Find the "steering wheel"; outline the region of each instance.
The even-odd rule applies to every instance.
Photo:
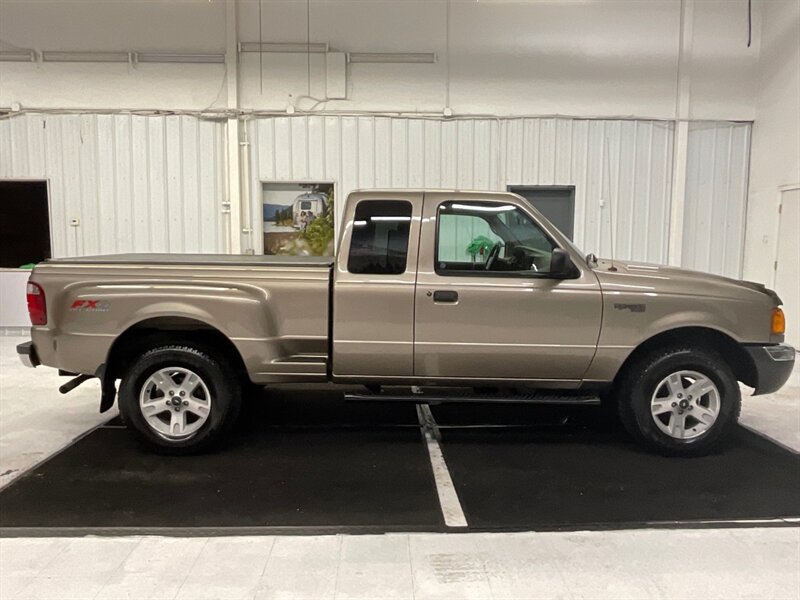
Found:
[[[502,242],[497,242],[491,249],[489,253],[486,261],[485,270],[491,270],[491,267],[495,260],[499,255],[500,251],[502,247]]]

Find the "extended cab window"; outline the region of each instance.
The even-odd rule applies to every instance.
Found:
[[[357,274],[400,274],[405,272],[408,249],[410,224],[412,212],[412,204],[406,201],[374,200],[366,200],[358,203],[356,207],[350,251],[348,259],[348,271]]]
[[[446,202],[439,207],[437,220],[436,271],[441,274],[490,273],[509,273],[534,276],[547,273],[550,269],[551,258],[554,244],[535,222],[525,213],[514,205],[489,202]]]

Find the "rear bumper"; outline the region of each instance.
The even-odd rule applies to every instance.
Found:
[[[751,357],[755,370],[756,378],[754,395],[765,394],[775,392],[783,386],[790,376],[794,367],[796,351],[792,346],[781,344],[775,345],[747,345],[742,347]]]
[[[17,345],[17,353],[20,360],[26,367],[33,368],[41,364],[32,341],[30,341]]]

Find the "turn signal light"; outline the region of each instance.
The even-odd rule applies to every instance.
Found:
[[[47,320],[46,301],[44,291],[38,284],[29,281],[27,284],[27,305],[30,318],[32,325],[47,325]]]
[[[771,333],[776,335],[780,335],[784,334],[785,330],[785,317],[783,312],[781,308],[777,307],[772,310],[771,329]]]

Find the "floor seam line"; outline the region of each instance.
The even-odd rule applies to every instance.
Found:
[[[423,437],[425,441],[431,467],[433,474],[442,515],[447,527],[467,527],[468,524],[450,473],[445,460],[438,440],[440,436],[435,420],[428,405],[421,404],[416,407]]]

